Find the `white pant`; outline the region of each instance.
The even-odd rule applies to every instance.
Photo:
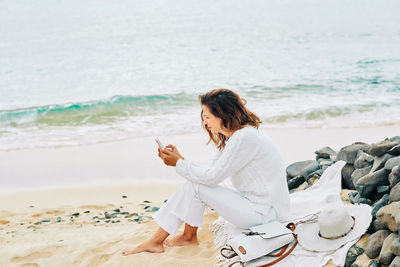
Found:
[[[222,217],[229,222],[240,228],[248,229],[249,227],[265,223],[276,219],[277,215],[275,209],[271,206],[268,213],[264,214],[255,211],[251,206],[249,200],[240,195],[237,191],[221,186],[208,186],[187,181],[182,186],[178,191],[174,193],[162,207],[152,216],[159,226],[173,236],[183,222],[195,227],[201,226],[203,222],[203,216],[205,205],[212,208]]]

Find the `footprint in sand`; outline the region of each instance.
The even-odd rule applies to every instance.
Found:
[[[43,258],[48,258],[53,256],[58,253],[63,247],[64,246],[53,246],[49,247],[43,248],[42,249],[32,252],[24,256],[18,256],[11,258],[11,262],[18,263],[18,262],[29,261],[35,260]]]

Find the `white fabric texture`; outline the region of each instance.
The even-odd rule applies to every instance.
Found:
[[[346,162],[340,161],[327,168],[317,183],[303,191],[296,192],[290,195],[291,207],[291,211],[281,216],[281,222],[287,223],[290,222],[297,222],[308,218],[313,214],[317,213],[329,206],[344,205],[340,198],[341,188],[341,171]],[[291,267],[295,266],[302,267],[308,267],[309,266],[316,267],[325,265],[331,258],[333,263],[339,266],[344,266],[345,261],[348,249],[359,239],[355,239],[337,250],[329,252],[313,252],[305,250],[299,244],[290,255],[274,266],[281,267]],[[213,231],[215,246],[218,249],[225,245],[227,240],[238,235],[242,231],[220,217],[209,227]],[[264,264],[272,260],[271,258],[263,257],[250,262],[245,266],[256,266]],[[228,261],[220,256],[218,258],[219,262],[218,266],[227,266],[232,262],[238,260],[238,256]],[[299,226],[296,230],[301,229]]]
[[[174,193],[162,207],[152,216],[159,225],[162,228],[170,234],[174,236],[182,222],[187,223],[192,226],[200,226],[203,222],[203,212],[206,205],[212,208],[222,217],[233,224],[244,229],[271,221],[276,219],[276,212],[273,207],[269,207],[268,214],[262,214],[252,209],[249,200],[240,195],[237,191],[220,186],[209,186],[186,181],[178,191]]]
[[[251,126],[236,131],[228,140],[224,149],[218,152],[216,157],[210,166],[200,166],[187,160],[178,160],[176,167],[176,172],[191,182],[207,185],[216,185],[229,177],[233,186],[241,195],[249,200],[253,209],[263,214],[268,214],[270,205],[274,207],[278,214],[278,218],[290,209],[289,197],[289,193],[287,185],[285,169],[280,153],[269,137],[264,133]]]

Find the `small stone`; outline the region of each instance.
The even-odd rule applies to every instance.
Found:
[[[296,177],[301,175],[301,171],[307,166],[312,163],[316,161],[313,160],[305,160],[307,161],[302,161],[293,163],[289,165],[286,169],[287,176],[292,177]]]
[[[374,160],[372,167],[370,173],[371,171],[371,173],[383,168],[384,168],[386,162],[390,159],[394,157],[395,156],[386,153],[386,154],[383,155],[379,157],[375,157]]]
[[[391,154],[395,156],[399,156],[400,154],[400,145],[396,145],[398,146],[395,146],[388,151],[387,153]]]
[[[319,169],[319,163],[317,161],[313,161],[313,162],[307,165],[301,170],[300,175],[304,177],[306,177],[310,174],[314,172]]]
[[[377,188],[377,192],[380,194],[384,193],[383,194],[390,192],[390,186],[386,185],[382,185],[384,186],[378,186]]]
[[[122,198],[127,198],[127,196],[125,195],[123,195]]]
[[[398,237],[397,239],[395,239],[392,243],[390,248],[392,253],[398,256],[400,255],[400,241]]]
[[[372,165],[374,160],[374,157],[368,154],[361,150],[359,150],[356,157],[354,164],[354,167],[357,169],[359,169],[367,167]]]
[[[393,259],[396,256],[391,252],[390,248],[392,243],[395,239],[398,239],[398,235],[394,233],[391,233],[384,241],[379,256],[379,262],[382,264],[386,264],[386,265],[390,264]]]
[[[365,152],[366,151],[370,148],[370,145],[369,145],[365,143],[358,142],[348,146],[341,148],[336,158],[336,161],[343,160],[348,163],[350,164],[354,164],[358,151],[361,150]]]
[[[372,144],[368,151],[368,153],[372,155],[373,156],[381,156],[398,144],[397,142],[393,142],[388,140],[384,140],[375,144]]]
[[[305,183],[305,178],[302,176],[298,176],[293,178],[288,181],[288,186],[289,190],[293,189],[297,187],[303,183],[304,181]]]
[[[348,250],[346,257],[345,264],[344,266],[347,267],[351,266],[353,262],[357,259],[357,257],[363,253],[364,253],[364,249],[360,247],[355,244]]]
[[[90,213],[90,210],[86,210],[88,211],[84,211],[84,213]]]
[[[397,232],[399,228],[398,229],[398,225],[400,222],[400,202],[393,202],[388,205],[385,206],[378,210],[377,214],[376,212],[376,217],[384,226],[388,228],[393,232]]]
[[[389,199],[389,203],[393,202],[400,201],[400,183],[397,183],[390,191]]]
[[[118,214],[125,215],[129,214],[129,212],[121,212]]]
[[[387,160],[384,166],[384,168],[390,171],[396,166],[399,166],[400,164],[400,156],[396,156],[398,157],[393,157]]]
[[[118,208],[113,210],[113,211],[117,213],[120,213],[120,209]]]
[[[380,230],[371,235],[369,239],[367,247],[365,251],[367,255],[369,258],[373,259],[379,256],[382,246],[386,237],[390,235],[391,233],[390,231],[386,230]]]
[[[375,202],[372,206],[372,211],[371,213],[373,217],[376,217],[376,212],[377,214],[378,210],[384,206],[386,206],[389,202],[389,194],[385,194],[382,198]]]
[[[150,206],[148,205],[143,208],[146,209],[150,208]]]
[[[78,212],[76,213],[74,213],[70,216],[75,216],[76,217],[80,215],[80,213]]]
[[[400,267],[400,256],[396,256],[392,261],[390,265],[388,266],[391,267]]]
[[[379,262],[375,260],[371,260],[367,267],[379,267]]]
[[[46,220],[42,220],[41,222],[50,222],[50,219],[44,219]]]
[[[367,167],[359,169],[355,169],[354,171],[351,175],[351,179],[354,185],[355,185],[360,178],[370,173],[372,166],[367,166]]]
[[[342,169],[341,174],[342,172],[342,183],[343,181],[342,187],[343,189],[347,189],[354,190],[355,188],[351,176],[355,169],[353,165],[347,163]]]
[[[380,220],[376,219],[375,219],[372,224],[372,233],[380,230],[388,230],[387,227],[384,226]]]
[[[360,178],[356,183],[355,185],[356,189],[360,194],[363,197],[367,197],[379,186],[388,184],[388,176],[389,172],[384,169],[382,169],[377,171]]]
[[[159,209],[159,207],[153,207],[151,211],[154,212],[158,211]]]
[[[392,142],[397,142],[395,143],[400,144],[400,136],[395,136],[388,139],[388,140]]]
[[[390,187],[393,187],[400,182],[400,176],[397,176],[393,174],[394,172],[393,170],[392,170],[392,171],[389,175],[388,179],[390,184]],[[396,167],[393,168],[393,169],[398,168]]]
[[[152,203],[150,201],[146,200],[142,201],[145,203]]]
[[[104,213],[105,218],[110,219],[111,217],[111,215],[107,212]]]
[[[337,154],[338,153],[331,148],[327,146],[328,147],[325,147],[321,148],[316,151],[315,150],[315,154],[317,154],[317,157],[320,158],[325,158],[330,159],[330,156],[336,156]]]

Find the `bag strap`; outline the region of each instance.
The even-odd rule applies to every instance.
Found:
[[[285,251],[289,248],[289,244],[285,245],[277,254],[268,254],[264,256],[273,257],[279,257],[276,259],[266,264],[258,266],[259,267],[266,267],[271,266],[277,263],[289,255],[294,249],[297,245],[298,241],[297,238],[297,234],[292,233],[295,239],[295,241],[292,245],[288,251]],[[234,258],[232,257],[238,256],[236,252],[235,253],[232,247],[227,248],[221,248],[220,253],[224,258],[229,259]],[[293,231],[295,230],[296,226],[294,223],[289,223],[286,227]],[[244,266],[244,263],[239,260],[230,264],[228,267],[230,267],[237,263],[241,264],[241,266]],[[231,255],[227,256],[222,253],[222,252],[226,250],[227,251],[233,252]]]
[[[285,246],[278,254],[274,255],[267,255],[265,256],[277,257],[275,256],[279,255],[279,257],[273,261],[270,262],[266,264],[258,266],[259,267],[266,267],[271,266],[277,263],[289,255],[294,249],[297,245],[298,241],[297,236],[297,234],[293,234],[295,241],[289,250],[285,253],[284,253],[288,247],[288,245]],[[290,223],[286,226],[291,230],[294,231],[296,227],[294,223]]]

